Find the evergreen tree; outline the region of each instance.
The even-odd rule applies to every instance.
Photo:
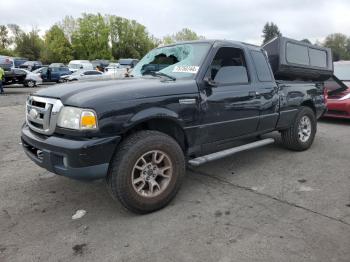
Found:
[[[267,43],[267,42],[276,37],[282,36],[282,35],[277,25],[272,22],[271,23],[267,22],[264,26],[262,33],[263,32],[262,38],[263,36],[263,44]]]

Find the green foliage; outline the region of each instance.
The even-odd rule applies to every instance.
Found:
[[[28,58],[30,60],[38,60],[40,59],[41,51],[42,51],[44,42],[43,41],[38,34],[39,31],[35,29],[32,29],[32,31],[28,33],[26,33],[22,31],[18,31],[16,35],[15,36],[15,45],[16,43],[15,53],[22,57]]]
[[[145,27],[134,20],[130,20],[120,17],[111,15],[113,16],[108,16],[108,19],[110,27],[110,31],[112,50],[112,54],[114,58],[140,58],[144,56],[149,50],[154,48],[158,42],[158,40],[149,35]]]
[[[0,50],[4,50],[4,49],[8,48],[8,47],[11,43],[11,41],[7,27],[4,25],[0,25]]]
[[[62,21],[58,23],[58,25],[62,30],[63,31],[65,36],[68,40],[71,44],[72,42],[72,38],[73,34],[78,28],[77,20],[75,19],[71,16],[66,16]]]
[[[95,15],[93,14],[83,14],[81,18],[78,18],[78,29],[72,33],[72,44],[74,51],[74,55],[76,58],[93,60],[96,59],[111,59],[111,53],[109,43],[109,33],[110,31],[108,23],[104,17],[100,14]]]
[[[0,55],[9,56],[15,56],[15,52],[13,50],[9,49],[4,49],[0,48]]]
[[[63,30],[57,25],[55,25],[50,28],[50,30],[46,32],[44,39],[44,49],[42,52],[42,62],[49,64],[54,62],[67,63],[74,58],[72,55],[73,51],[71,45],[64,34]]]
[[[336,33],[327,36],[323,44],[323,46],[328,47],[332,49],[333,59],[334,61],[343,60],[349,60],[350,58],[350,38],[349,38],[345,35],[340,33]]]
[[[203,36],[198,35],[193,31],[187,28],[183,28],[182,30],[172,35],[168,35],[164,37],[162,42],[163,42],[164,45],[170,44],[183,41],[190,41],[194,40],[205,39],[205,37]]]
[[[262,34],[263,40],[263,44],[267,43],[267,42],[276,37],[282,36],[282,35],[277,25],[272,22],[271,23],[267,22],[264,26],[263,31],[263,36]]]

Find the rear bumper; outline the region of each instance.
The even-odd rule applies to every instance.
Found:
[[[103,138],[98,138],[82,140],[76,140],[53,136],[48,137],[37,134],[31,131],[26,124],[22,128],[21,137],[23,148],[28,157],[38,165],[56,174],[76,179],[85,180],[90,180],[102,178],[107,175],[109,164],[115,149],[122,137],[118,136]]]

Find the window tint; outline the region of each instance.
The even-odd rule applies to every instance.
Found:
[[[247,71],[246,64],[243,51],[241,49],[235,48],[224,47],[219,49],[214,58],[211,65],[210,65],[206,74],[206,77],[211,79],[221,84],[244,84],[249,82]]]
[[[309,59],[308,52],[308,48],[305,46],[300,45],[292,43],[287,43],[286,53],[287,55],[286,57],[288,62],[291,63],[303,65],[309,65]]]
[[[310,63],[312,66],[323,67],[327,67],[327,55],[325,51],[312,48],[309,48]]]
[[[263,53],[261,52],[256,51],[252,51],[251,53],[257,73],[259,81],[263,81],[261,82],[268,81],[272,81],[271,72],[270,74],[269,66]]]

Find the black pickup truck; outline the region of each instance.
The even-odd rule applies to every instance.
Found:
[[[241,151],[272,143],[272,138],[261,139],[261,135],[274,131],[280,131],[284,145],[290,149],[300,151],[308,149],[312,145],[316,132],[317,120],[326,110],[323,92],[323,73],[313,74],[315,81],[297,79],[276,81],[265,50],[261,47],[234,41],[204,40],[176,44],[157,48],[149,52],[136,66],[127,78],[118,80],[103,80],[60,85],[38,91],[28,97],[26,105],[26,121],[22,128],[21,137],[24,150],[30,159],[40,166],[54,173],[77,179],[106,179],[109,192],[132,212],[143,213],[155,211],[165,206],[175,195],[180,187],[187,165],[196,166]]]

